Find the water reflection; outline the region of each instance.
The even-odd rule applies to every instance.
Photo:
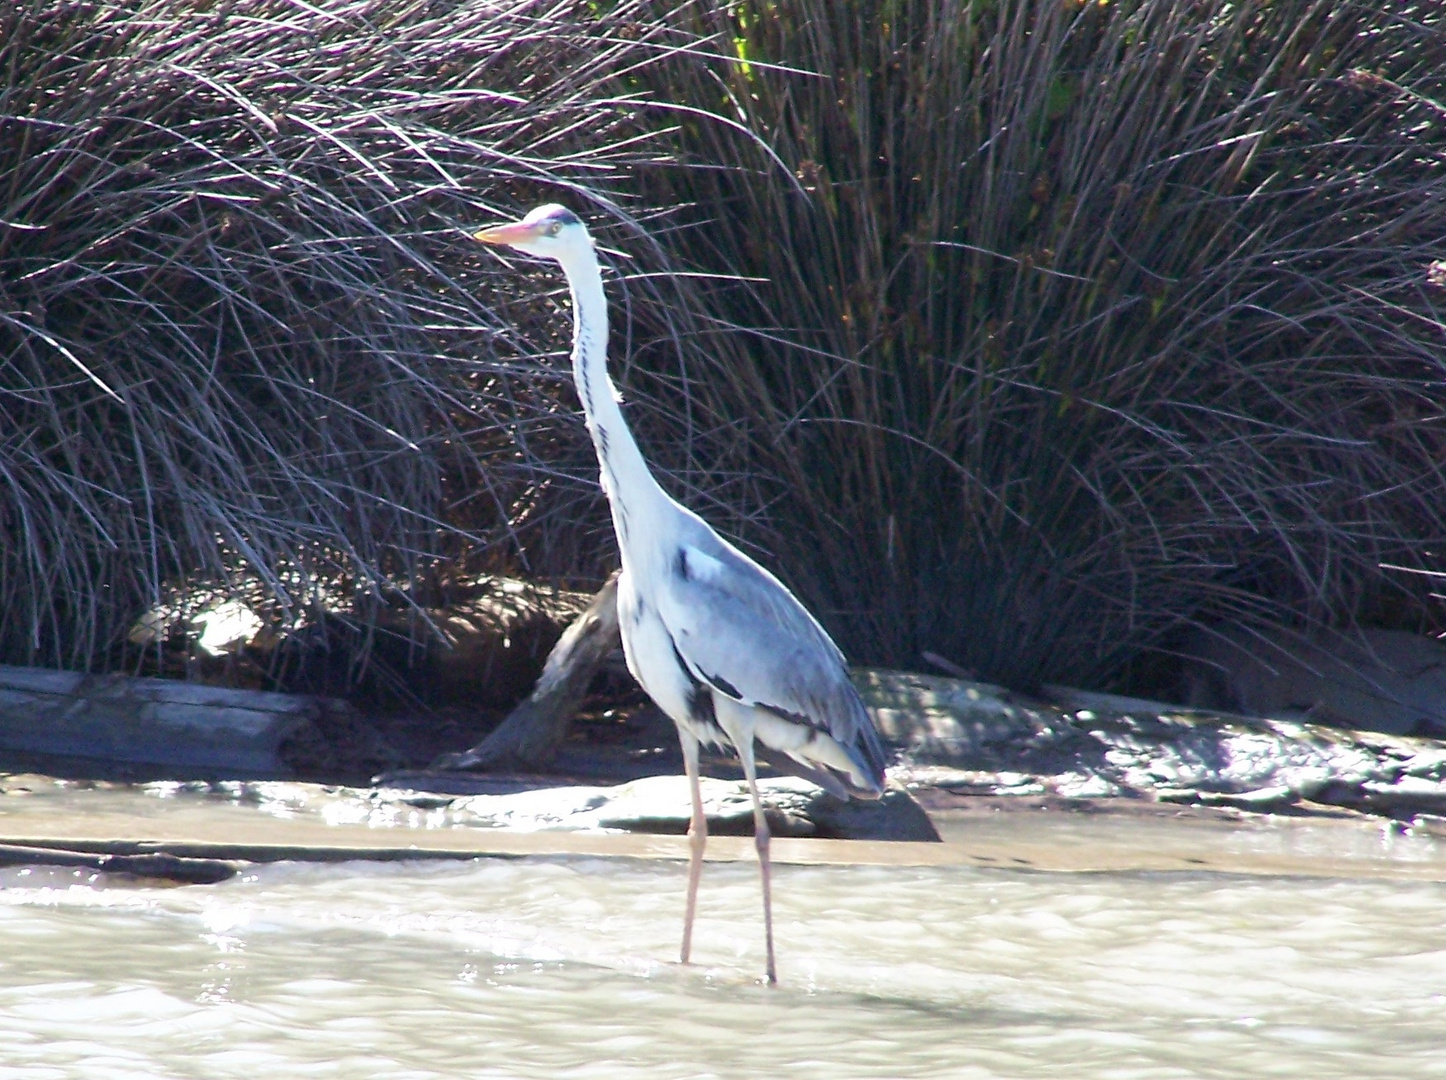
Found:
[[[681,867],[623,860],[529,859],[454,863],[267,866],[215,887],[126,887],[87,872],[0,870],[0,1071],[7,1077],[80,1076],[617,1077],[1439,1077],[1446,1038],[1446,930],[1440,918],[1446,887],[1429,883],[1288,880],[1211,875],[1043,874],[940,869],[778,867],[776,919],[783,988],[772,992],[752,981],[762,962],[754,866],[709,865],[694,946],[703,967],[675,967]]]

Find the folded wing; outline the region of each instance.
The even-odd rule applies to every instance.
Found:
[[[824,630],[778,580],[740,552],[709,535],[701,544],[679,544],[668,579],[657,597],[659,613],[689,674],[718,694],[788,724],[786,730],[771,721],[757,725],[758,740],[809,766],[825,765],[846,776],[859,793],[876,794],[882,789],[885,758],[882,743],[848,675],[843,655]],[[848,757],[842,761],[830,743]]]

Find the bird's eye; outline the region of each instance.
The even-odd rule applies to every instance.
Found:
[[[561,223],[554,221],[549,226],[546,231],[548,236],[554,237],[558,235],[561,227]]]

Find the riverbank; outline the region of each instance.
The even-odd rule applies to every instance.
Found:
[[[1357,819],[1392,829],[1446,834],[1446,744],[1432,739],[1349,731],[1296,721],[1240,717],[1056,687],[1033,699],[982,682],[864,669],[855,678],[877,724],[896,750],[890,795],[877,803],[843,803],[794,778],[766,776],[763,787],[779,837],[930,841],[938,815],[1016,810],[1141,816],[1273,814],[1322,819]],[[154,680],[63,676],[76,682],[69,689],[50,687],[29,723],[0,726],[0,773],[36,775],[45,790],[174,792],[264,807],[276,818],[321,805],[334,822],[424,813],[483,828],[682,834],[689,811],[676,739],[670,723],[646,702],[582,716],[546,773],[480,772],[398,767],[368,777],[365,764],[427,761],[438,749],[439,732],[418,715],[371,715],[326,698],[222,690]],[[735,763],[716,754],[704,761],[710,826],[715,833],[751,833],[748,802]],[[319,775],[289,759],[298,743],[333,768]],[[12,795],[36,784],[12,780],[0,804],[13,805]]]

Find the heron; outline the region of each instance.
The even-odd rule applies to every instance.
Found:
[[[690,791],[689,862],[680,963],[688,965],[707,830],[699,782],[700,744],[732,748],[738,757],[752,801],[765,926],[767,983],[777,984],[771,900],[770,833],[757,784],[757,760],[803,777],[840,797],[879,798],[885,789],[885,746],[848,675],[845,657],[829,635],[785,585],[660,487],[621,412],[619,396],[607,372],[608,316],[603,280],[594,242],[583,222],[570,209],[550,203],[534,209],[521,220],[476,231],[474,239],[559,263],[568,283],[573,311],[572,371],[600,468],[600,481],[609,503],[622,566],[617,588],[619,627],[627,667],[645,692],[676,725]]]

